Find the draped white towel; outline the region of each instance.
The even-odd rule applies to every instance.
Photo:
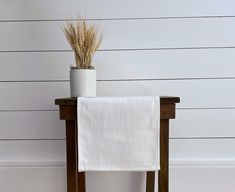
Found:
[[[137,96],[135,97],[79,97],[77,100],[78,136],[78,171],[153,171],[159,168],[159,138],[160,116],[160,98],[157,96]]]

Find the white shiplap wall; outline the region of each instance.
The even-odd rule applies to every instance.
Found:
[[[20,192],[42,191],[49,192],[64,192],[66,188],[64,163],[65,159],[64,122],[58,120],[58,108],[54,104],[54,98],[65,97],[69,95],[69,85],[68,76],[69,66],[73,61],[73,55],[61,29],[68,19],[75,19],[78,12],[86,15],[90,22],[98,23],[104,31],[104,42],[94,58],[94,62],[98,75],[98,95],[173,95],[181,97],[181,102],[177,107],[177,119],[171,122],[170,157],[171,161],[170,178],[170,192],[202,191],[209,192],[232,192],[235,186],[232,178],[235,176],[235,152],[234,148],[235,142],[235,92],[233,88],[235,84],[235,21],[234,12],[235,2],[231,0],[181,0],[177,1],[163,0],[60,0],[20,0],[0,0],[0,7],[0,121],[0,191],[12,192],[16,190]],[[135,174],[131,177],[120,175],[113,175],[114,179],[124,182],[122,191],[142,192],[144,188],[143,175]],[[93,175],[89,175],[89,181],[88,192],[105,191],[97,178]],[[111,177],[107,175],[99,178],[106,182]],[[118,187],[113,189],[120,191],[120,185],[116,183]],[[109,180],[111,184],[115,185],[114,180]]]

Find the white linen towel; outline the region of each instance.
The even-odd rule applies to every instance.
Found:
[[[136,97],[92,97],[94,98],[79,97],[77,100],[78,135],[78,171],[152,171],[159,168],[159,138],[160,116],[160,98],[157,96],[138,96]]]

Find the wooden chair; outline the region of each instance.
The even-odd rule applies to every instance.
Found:
[[[59,105],[60,113],[60,119],[65,120],[66,124],[66,139],[67,161],[67,192],[86,192],[85,185],[85,172],[78,172],[78,164],[77,155],[78,151],[77,144],[77,98],[62,98],[55,100],[55,104]],[[175,119],[175,104],[180,102],[179,97],[160,97],[160,169],[158,173],[158,192],[169,192],[169,182],[168,176],[169,162],[169,141],[168,143],[169,135],[169,119]],[[146,175],[146,192],[154,192],[155,171],[148,171]]]

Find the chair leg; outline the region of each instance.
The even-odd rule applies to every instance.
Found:
[[[77,126],[76,121],[72,120],[66,120],[66,134],[67,162],[67,192],[84,192],[86,191],[85,186],[85,172],[78,172],[78,166],[77,168],[78,162],[77,155],[78,151],[77,146]]]
[[[78,172],[78,192],[86,192],[85,181],[85,172]]]
[[[66,143],[67,161],[67,192],[77,192],[78,173],[77,170],[77,133],[76,122],[71,120],[66,120]]]
[[[155,182],[155,171],[148,171],[146,174],[146,192],[154,192]]]
[[[168,192],[169,190],[169,120],[167,119],[161,119],[160,132],[160,169],[158,173],[158,191],[161,192]]]

